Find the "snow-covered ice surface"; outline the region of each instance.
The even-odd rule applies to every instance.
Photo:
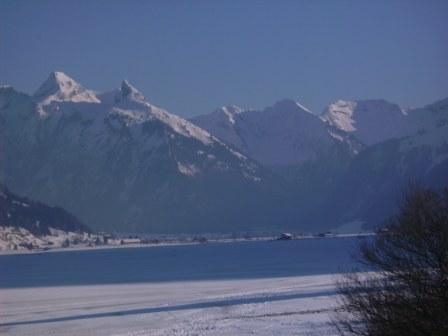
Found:
[[[28,266],[30,280],[23,282],[16,281],[14,276],[22,276],[19,271],[0,282],[0,334],[9,335],[167,335],[336,335],[329,321],[337,306],[334,282],[336,277],[334,264],[344,264],[348,261],[349,249],[353,240],[341,238],[309,241],[240,243],[203,246],[161,247],[158,254],[156,248],[100,251],[101,258],[89,252],[44,253],[40,255],[0,256],[0,266],[2,274],[15,272],[13,265],[18,269]],[[142,273],[168,273],[173,281],[156,281],[159,277],[149,278],[142,282],[136,279],[121,283],[98,278],[96,283],[81,285],[75,280],[73,284],[43,285],[51,282],[33,281],[33,271],[39,279],[38,269],[29,266],[34,258],[38,267],[48,262],[54,263],[46,269],[53,269],[54,273],[65,272],[71,267],[79,268],[74,259],[82,257],[86,263],[93,263],[109,277],[105,268],[114,268],[108,258],[123,253],[134,252],[130,257],[136,258],[136,250],[140,250],[140,259],[183,253],[171,262],[162,256],[159,264],[153,260],[154,270],[142,269]],[[205,257],[191,262],[190,269],[200,275],[186,280],[182,271],[169,271],[170,267],[183,269],[186,259],[197,255],[196,249]],[[321,259],[323,267],[313,268],[306,265],[306,259],[314,263],[319,255]],[[234,248],[241,254],[242,263],[227,253]],[[128,262],[128,272],[135,272],[134,266],[143,267],[144,263],[134,264]],[[58,265],[55,258],[58,255],[65,257],[66,265]],[[244,272],[238,269],[251,260],[255,263]],[[291,269],[291,276],[279,276],[289,265]],[[116,266],[115,270],[126,278],[123,266]],[[282,251],[297,253],[299,257],[293,255],[286,259]],[[230,277],[219,276],[219,272],[227,269]],[[223,264],[223,260],[228,260],[222,266],[200,265],[209,263]],[[270,272],[262,273],[259,268],[262,264]],[[346,250],[342,253],[335,250],[344,246]],[[329,274],[321,274],[327,267]],[[87,268],[77,270],[83,272],[88,272]],[[262,252],[270,252],[269,257]],[[106,262],[98,264],[101,259]]]
[[[139,284],[71,286],[35,288],[5,289],[0,291],[0,302],[2,307],[0,332],[4,335],[261,335],[331,335],[333,330],[329,324],[329,318],[336,305],[333,285],[334,275],[238,280],[197,281]]]

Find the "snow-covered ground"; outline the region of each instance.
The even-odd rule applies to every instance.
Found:
[[[204,242],[215,243],[229,243],[253,241],[271,241],[276,240],[281,236],[270,233],[251,236],[250,238],[238,237],[229,238],[229,234],[179,235],[143,235],[140,237],[134,234],[134,238],[129,238],[125,235],[112,238],[108,237],[106,242],[105,234],[94,234],[70,232],[50,228],[50,234],[38,236],[33,234],[26,229],[0,225],[0,255],[32,253],[53,252],[96,249],[156,247],[164,246],[201,244],[201,238]],[[330,239],[339,238],[362,237],[373,235],[375,233],[364,231],[361,229],[362,221],[354,221],[346,224],[334,231],[337,233],[329,233],[318,235],[302,235],[292,235],[292,239]],[[356,233],[346,233],[348,232],[358,232]]]
[[[0,289],[0,335],[116,335],[307,335],[337,335],[329,323],[332,313],[337,306],[333,283],[335,275],[310,276],[235,280],[217,280],[155,283],[49,287],[37,288]]]
[[[70,246],[74,247],[83,248],[92,247],[98,244],[97,241],[102,243],[104,239],[103,235],[90,234],[83,232],[81,233],[71,232],[50,228],[50,234],[46,235],[38,236],[32,233],[28,229],[0,225],[0,254],[15,253],[20,253],[39,250],[66,248]],[[118,242],[111,241],[110,243],[120,244]]]
[[[177,245],[140,248],[100,249],[43,253],[0,255],[0,335],[105,335],[303,335],[336,335],[329,322],[337,304],[334,283],[338,273],[354,266],[350,254],[357,241],[355,237],[329,239],[305,239],[286,241],[261,241],[188,245]]]

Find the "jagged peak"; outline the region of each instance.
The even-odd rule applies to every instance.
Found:
[[[118,100],[125,99],[127,99],[139,101],[144,101],[145,99],[144,95],[137,89],[132,85],[130,83],[128,80],[124,79],[121,84],[117,97]]]
[[[391,107],[402,110],[397,104],[391,102],[384,99],[370,99],[348,100],[340,99],[328,105],[325,112],[333,110],[337,108],[349,108],[353,110],[358,107],[373,109],[381,107]]]
[[[75,80],[63,72],[57,71],[52,71],[54,72],[50,73],[50,78],[52,78],[59,83],[61,83],[62,85],[69,84],[70,86],[70,82],[75,84],[78,85],[79,85]]]
[[[44,98],[59,91],[68,90],[81,86],[73,79],[68,76],[62,72],[55,71],[50,73],[46,80],[43,82],[34,94],[34,98]]]
[[[356,136],[365,144],[373,144],[393,136],[399,136],[405,122],[404,119],[408,113],[398,105],[383,99],[374,99],[344,100],[340,99],[328,105],[321,117],[329,125],[347,133],[356,132]]]
[[[63,72],[55,71],[50,73],[46,80],[41,85],[34,94],[34,100],[35,98],[41,107],[55,101],[62,101],[83,102],[100,103],[94,92],[85,88]]]
[[[362,113],[366,111],[387,111],[391,113],[406,114],[406,110],[401,108],[400,106],[396,104],[383,99],[375,99],[353,100],[346,100],[340,99],[328,105],[328,106],[324,111],[322,115],[323,119],[328,119],[332,116],[337,114],[341,115],[345,115],[348,117],[352,117],[354,113]]]

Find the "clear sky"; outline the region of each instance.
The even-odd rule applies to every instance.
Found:
[[[448,1],[377,0],[329,1],[231,1],[194,0],[186,1],[43,1],[0,0],[0,84],[10,84],[22,91],[32,93],[52,70],[64,71],[89,89],[104,91],[118,87],[122,79],[127,78],[153,103],[181,116],[190,116],[208,112],[221,105],[232,104],[255,108],[264,107],[282,98],[295,98],[318,114],[329,103],[337,99],[385,98],[406,107],[423,105],[448,96]]]

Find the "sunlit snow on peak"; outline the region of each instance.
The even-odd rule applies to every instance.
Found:
[[[94,92],[85,88],[80,84],[62,72],[52,72],[34,94],[34,98],[38,103],[38,112],[45,115],[44,107],[52,102],[78,102],[101,103]]]

